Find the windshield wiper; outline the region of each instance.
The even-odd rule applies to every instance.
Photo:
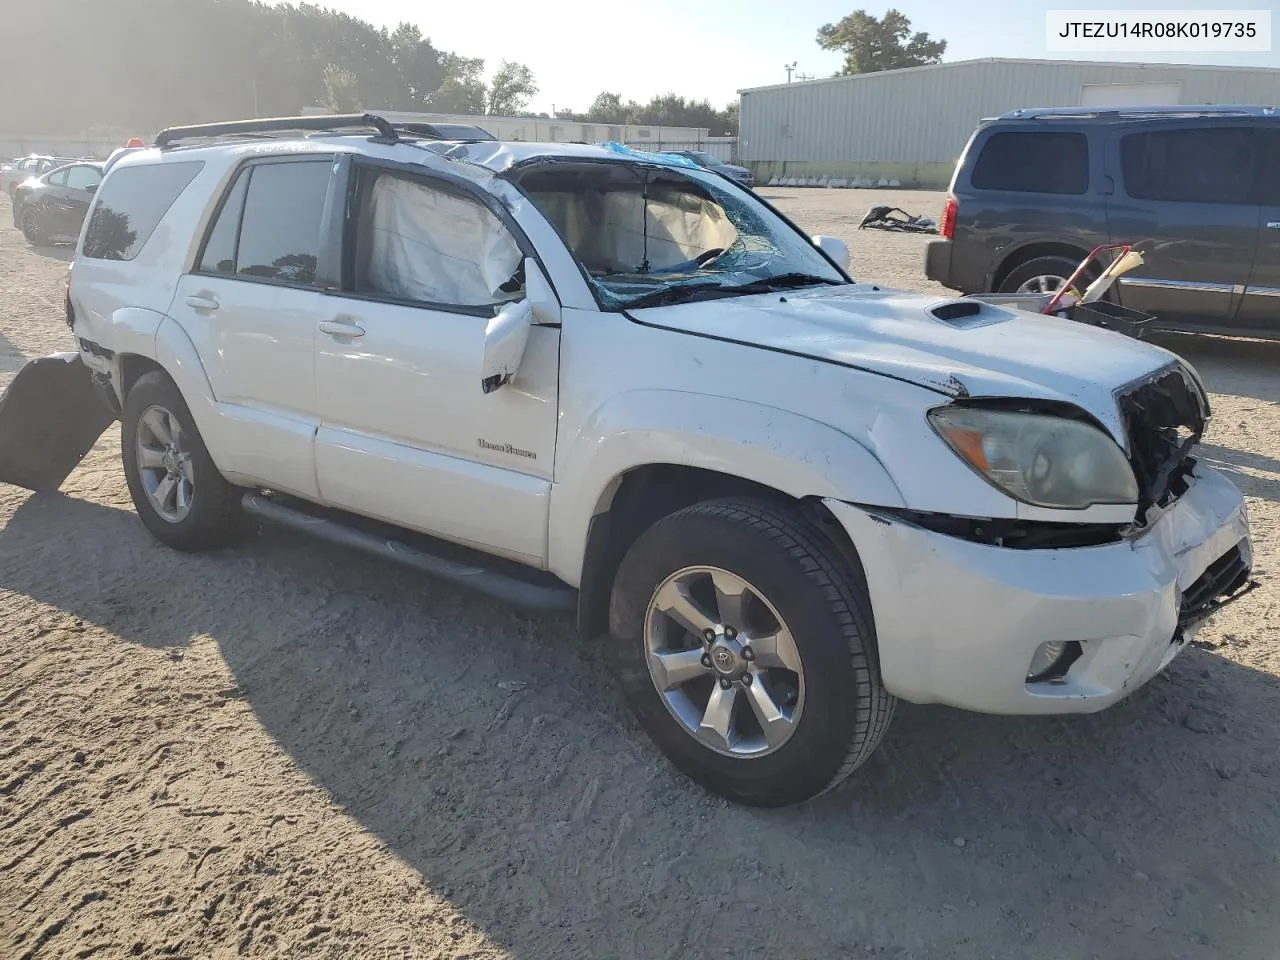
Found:
[[[737,285],[729,285],[712,282],[703,282],[669,286],[642,295],[624,304],[629,309],[669,305],[703,299],[762,293],[805,286],[820,285],[839,285],[843,282],[815,275],[795,272],[782,274]]]
[[[765,278],[738,285],[722,287],[721,289],[734,293],[759,293],[805,286],[818,285],[840,285],[844,282],[810,274],[791,272]]]
[[[670,305],[722,294],[728,296],[733,294],[738,289],[713,282],[698,283],[668,286],[639,296],[627,302],[624,307],[632,309]]]

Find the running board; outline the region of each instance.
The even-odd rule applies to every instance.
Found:
[[[242,505],[246,512],[265,521],[408,566],[452,583],[519,606],[550,612],[571,612],[576,609],[577,592],[566,585],[539,584],[499,571],[444,558],[384,535],[365,531],[330,518],[319,516],[284,504],[260,493],[248,492],[243,496]]]

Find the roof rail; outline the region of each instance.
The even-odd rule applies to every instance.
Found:
[[[1101,117],[1160,117],[1183,116],[1240,116],[1267,117],[1280,115],[1275,107],[1250,105],[1188,105],[1109,107],[1095,107],[1022,108],[1007,112],[998,118],[1002,120],[1023,119]]]
[[[396,129],[383,117],[371,113],[355,114],[265,118],[166,128],[156,136],[155,147],[165,148],[187,139],[247,136],[294,131],[335,132],[345,129],[371,129],[376,131],[378,137],[391,141],[399,140]]]

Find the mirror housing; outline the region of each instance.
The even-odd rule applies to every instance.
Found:
[[[560,304],[544,273],[533,258],[526,258],[523,265],[525,281],[525,295],[522,300],[506,303],[488,323],[485,330],[481,377],[482,390],[487,395],[515,378],[522,360],[531,329],[534,325],[558,326],[560,322]]]
[[[98,188],[98,184],[90,184],[83,188],[84,192],[90,195],[95,194]]]
[[[822,235],[812,237],[813,244],[821,250],[843,270],[847,270],[850,263],[850,253],[846,244],[838,238]]]
[[[484,393],[490,393],[512,380],[518,370],[533,322],[533,306],[527,298],[505,304],[494,317],[489,320],[485,329],[481,378],[481,385]]]

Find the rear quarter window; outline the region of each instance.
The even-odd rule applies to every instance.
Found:
[[[168,210],[204,166],[202,161],[171,162],[117,168],[104,178],[85,235],[81,254],[87,258],[126,261],[133,260],[141,251]]]
[[[1054,131],[1029,130],[998,132],[990,136],[982,147],[973,168],[971,183],[975,189],[1063,195],[1081,195],[1087,191],[1089,179],[1089,156],[1088,139],[1084,133]]]

